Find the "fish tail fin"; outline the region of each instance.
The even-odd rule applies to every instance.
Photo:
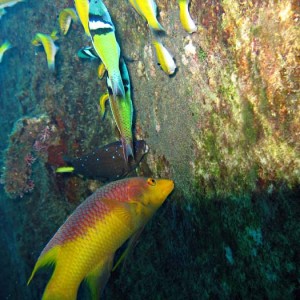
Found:
[[[55,45],[54,46],[54,50],[53,48],[54,54],[54,56],[53,61],[51,58],[48,62],[48,67],[53,73],[55,70],[55,56],[57,52],[59,49],[59,47]]]
[[[75,169],[74,167],[70,166],[62,166],[64,167],[59,167],[54,171],[57,173],[72,173]]]
[[[55,70],[55,62],[53,61],[52,63],[52,61],[48,63],[48,67],[53,73]]]
[[[159,23],[157,19],[154,19],[152,20],[148,23],[151,29],[156,32],[159,33],[165,33],[165,30],[163,26]]]
[[[124,98],[125,94],[125,91],[122,79],[120,72],[119,72],[118,76],[114,76],[110,77],[111,81],[112,88],[112,92],[115,97],[117,96],[121,98]]]
[[[128,160],[130,156],[134,159],[133,148],[132,143],[128,143],[124,138],[121,138],[121,140],[123,147],[123,155],[126,162],[128,162]]]
[[[110,276],[111,271],[113,263],[114,254],[113,254],[106,259],[101,261],[88,275],[85,279],[87,284],[89,287],[91,295],[91,300],[96,300],[100,299],[100,297]]]
[[[55,264],[57,256],[58,251],[58,247],[54,247],[44,254],[39,257],[29,278],[27,282],[27,285],[29,285],[33,278],[35,274],[40,268],[54,264]]]
[[[12,44],[7,40],[6,39],[3,45],[3,46],[5,49],[6,50],[10,49],[11,47],[12,49]]]

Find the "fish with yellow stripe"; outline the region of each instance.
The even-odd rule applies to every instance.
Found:
[[[162,43],[158,37],[157,36],[154,40],[153,38],[153,44],[156,52],[156,56],[158,61],[158,64],[167,75],[172,75],[175,73],[176,69],[176,65],[174,60],[172,56],[165,46]]]
[[[58,20],[59,22],[60,28],[63,34],[66,35],[68,32],[72,21],[75,22],[79,21],[78,20],[78,17],[76,13],[76,10],[72,8],[65,8],[60,12]]]
[[[160,32],[164,32],[165,30],[164,29],[157,19],[157,6],[155,1],[153,0],[129,0],[129,1],[134,8],[140,15],[146,19],[151,29]]]
[[[34,38],[33,37],[32,43],[34,46],[38,46],[43,45],[46,55],[48,67],[50,70],[54,71],[55,67],[55,56],[59,48],[59,47],[55,45],[54,41],[58,39],[57,35],[57,31],[54,31],[49,35],[41,33],[37,33]]]
[[[89,28],[91,35],[94,48],[105,67],[108,73],[112,86],[112,90],[114,97],[118,96],[123,97],[125,96],[125,92],[119,68],[120,54],[120,48],[115,35],[115,28],[112,21],[109,13],[106,7],[101,0],[91,0],[89,4]]]
[[[42,267],[48,265],[54,265],[54,271],[45,289],[42,300],[75,300],[79,286],[84,279],[87,283],[93,299],[98,299],[109,278],[113,263],[115,252],[125,241],[129,239],[128,247],[120,258],[117,264],[124,258],[134,244],[146,224],[172,191],[174,187],[173,181],[166,179],[158,179],[134,177],[110,183],[99,189],[89,197],[73,212],[48,243],[40,255],[28,281],[28,285],[37,271]]]
[[[0,63],[2,62],[3,56],[6,51],[11,48],[12,48],[12,47],[10,42],[6,40],[7,41],[2,42],[4,43],[0,46]]]
[[[180,19],[183,27],[188,33],[192,33],[196,31],[197,31],[197,27],[194,22],[190,15],[189,10],[189,6],[190,0],[178,0],[179,7],[180,11]]]
[[[131,91],[130,80],[128,70],[123,58],[120,61],[120,70],[123,84],[125,89],[125,93],[124,97],[114,97],[112,88],[112,84],[109,75],[107,78],[107,83],[108,93],[104,94],[100,99],[100,113],[103,118],[105,111],[105,101],[109,99],[110,107],[115,121],[121,136],[121,140],[123,147],[123,155],[126,162],[128,162],[130,156],[134,159],[133,146],[132,124],[133,120],[133,108],[131,96]]]
[[[74,0],[75,8],[79,17],[80,20],[84,28],[85,33],[89,36],[90,36],[89,25],[88,26],[89,20],[89,0]]]

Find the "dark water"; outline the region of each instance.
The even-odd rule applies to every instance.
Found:
[[[44,51],[36,49],[30,42],[37,32],[51,33],[54,28],[58,29],[57,16],[62,8],[72,5],[73,1],[27,1],[9,8],[0,21],[0,43],[7,39],[15,46],[6,52],[0,65],[0,146],[2,175],[0,190],[0,217],[1,221],[0,240],[0,299],[40,299],[51,272],[47,269],[37,273],[29,287],[26,283],[40,252],[67,217],[101,183],[73,176],[57,176],[53,170],[61,163],[62,154],[80,155],[95,147],[118,139],[113,122],[101,123],[97,109],[99,90],[105,90],[105,81],[100,82],[95,75],[97,61],[77,63],[76,51],[89,42],[83,34],[79,24],[72,27],[67,39],[62,37],[59,43],[62,53],[56,56],[56,71],[53,75],[47,67]],[[299,185],[291,187],[284,182],[271,182],[267,189],[263,182],[258,184],[256,189],[235,195],[206,199],[201,192],[196,190],[192,199],[185,199],[181,190],[176,189],[144,230],[134,250],[124,266],[113,272],[104,293],[104,299],[296,299],[300,297],[299,275],[300,231],[299,221],[300,211],[300,196]],[[147,176],[155,174],[166,177],[165,168],[166,163],[162,158],[161,169],[151,170],[150,162],[142,162],[139,174]],[[89,299],[86,287],[81,285],[78,299]],[[36,159],[29,167],[23,160],[31,153]],[[42,138],[46,128],[50,128],[49,136],[44,143]],[[143,121],[146,128],[151,119]],[[42,148],[38,149],[34,146],[37,141]],[[47,150],[43,149],[47,141]]]

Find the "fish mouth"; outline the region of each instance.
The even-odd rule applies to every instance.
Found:
[[[174,182],[173,180],[165,179],[161,179],[162,192],[166,197],[173,191],[174,187]]]

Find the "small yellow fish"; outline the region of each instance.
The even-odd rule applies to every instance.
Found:
[[[24,2],[26,0],[13,0],[15,1],[7,0],[0,0],[0,9],[7,8],[5,7],[10,7],[20,2]]]
[[[67,34],[71,24],[71,21],[76,22],[78,21],[78,17],[76,13],[75,9],[71,8],[66,8],[62,10],[59,15],[59,22],[60,28],[63,34],[65,35]]]
[[[11,42],[5,41],[0,47],[0,64],[2,61],[2,59],[5,52],[12,47],[10,43]]]
[[[57,35],[57,31],[53,31],[50,35],[39,33],[37,33],[32,41],[32,44],[36,46],[40,46],[42,44],[46,53],[47,61],[49,69],[53,71],[55,68],[55,56],[59,48],[55,45],[54,41],[58,39]]]
[[[165,31],[161,24],[158,22],[157,17],[157,6],[154,0],[129,0],[131,4],[140,15],[146,19],[151,29],[155,30],[156,31]]]
[[[89,36],[90,36],[89,23],[89,0],[74,0],[75,4],[75,7],[80,20],[84,28],[85,33]]]
[[[156,40],[152,40],[154,41],[152,42],[155,48],[157,57],[158,63],[162,69],[166,74],[170,75],[174,74],[175,70],[176,70],[176,66],[175,62],[173,58],[169,52],[163,45],[160,41]]]
[[[40,255],[28,281],[28,285],[37,271],[42,267],[49,265],[54,265],[54,271],[45,289],[42,300],[75,300],[80,283],[85,280],[90,288],[92,299],[99,299],[102,291],[108,281],[112,268],[115,252],[126,240],[130,239],[127,248],[116,264],[115,268],[132,249],[144,227],[163,203],[174,188],[174,182],[171,180],[135,177],[112,182],[102,187],[89,197],[73,212],[48,243]]]
[[[103,79],[104,75],[105,75],[106,71],[105,65],[101,62],[98,67],[98,68],[97,72],[98,76],[99,79]]]
[[[197,27],[191,17],[188,8],[190,0],[178,0],[180,12],[180,19],[183,27],[188,33],[192,33],[196,31],[197,31]]]

